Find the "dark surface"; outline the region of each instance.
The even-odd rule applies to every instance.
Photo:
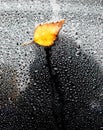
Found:
[[[54,77],[56,84],[57,84],[56,89],[59,94],[60,98],[62,98],[62,104],[63,120],[65,129],[69,129],[74,130],[74,129],[87,130],[99,130],[103,123],[103,99],[102,94],[103,78],[103,74],[99,66],[92,57],[89,56],[85,54],[77,44],[69,38],[68,37],[66,41],[64,37],[60,38],[59,38],[56,44],[52,49],[51,64],[52,62],[52,72],[54,73]]]

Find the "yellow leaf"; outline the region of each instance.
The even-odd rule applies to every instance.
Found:
[[[62,27],[63,23],[64,25],[64,20],[60,20],[60,21],[50,23],[46,23],[38,26],[35,30],[34,33],[34,40],[33,38],[34,42],[35,42],[39,44],[40,45],[45,46],[49,46],[53,45],[53,44],[56,39],[59,32]]]
[[[48,23],[46,23],[38,25],[34,31],[34,37],[32,42],[21,44],[24,45],[30,44],[34,42],[42,46],[49,46],[53,45],[55,40],[56,40],[57,36],[65,21],[66,20],[60,20],[60,21]]]

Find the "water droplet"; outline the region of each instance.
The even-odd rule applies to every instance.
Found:
[[[57,71],[59,69],[55,67],[54,70]]]
[[[75,88],[77,87],[73,85],[72,88],[76,89]]]
[[[98,113],[102,114],[103,112],[101,111]]]
[[[33,71],[36,73],[39,71],[37,70]]]
[[[93,51],[93,54],[96,54],[97,52],[98,51]]]
[[[78,35],[78,32],[75,32],[76,35]]]
[[[36,111],[36,107],[34,106],[33,105],[33,110]]]
[[[80,56],[81,52],[80,50],[77,50],[76,54],[75,54],[77,57]]]
[[[103,129],[103,127],[100,127],[100,129]]]
[[[35,87],[37,84],[38,83],[34,83]]]
[[[18,41],[17,44],[16,42],[17,46],[19,45]]]
[[[35,117],[31,117],[32,121],[34,118]]]
[[[9,103],[12,103],[12,101],[10,97],[8,99]]]
[[[69,56],[68,59],[71,59],[73,57]]]

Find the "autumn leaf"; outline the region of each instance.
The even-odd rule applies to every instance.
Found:
[[[28,45],[29,44],[36,43],[42,46],[49,47],[47,46],[51,46],[55,43],[54,42],[56,39],[60,30],[62,27],[65,21],[66,20],[60,20],[60,21],[48,23],[46,23],[38,25],[34,31],[34,37],[32,42],[27,43],[23,43],[22,46]]]

